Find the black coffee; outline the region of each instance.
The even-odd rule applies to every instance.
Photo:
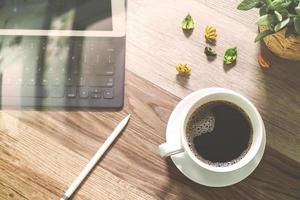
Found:
[[[189,120],[186,127],[186,134],[192,152],[201,160],[210,165],[221,167],[231,165],[237,162],[245,156],[251,144],[252,136],[252,127],[248,116],[241,108],[236,105],[226,101],[214,101],[203,105],[196,110],[192,115]]]

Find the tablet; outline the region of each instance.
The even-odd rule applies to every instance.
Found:
[[[126,36],[125,32],[126,20],[126,0],[0,0],[0,107],[35,107],[80,108],[121,109],[124,103],[124,81]]]
[[[106,37],[121,37],[125,35],[125,0],[50,0],[52,1],[46,0],[0,0],[0,35],[42,36],[77,36]]]

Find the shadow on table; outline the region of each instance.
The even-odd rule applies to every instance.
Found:
[[[242,181],[234,185],[221,188],[215,188],[203,186],[193,182],[184,176],[176,167],[170,159],[166,159],[168,182],[168,184],[162,187],[161,191],[156,196],[160,199],[165,200],[169,199],[184,200],[219,200],[251,199],[255,200],[262,199],[278,199],[295,200],[300,198],[300,163],[297,162],[289,158],[277,151],[267,146],[262,161],[251,175]]]
[[[300,151],[299,147],[300,137],[295,133],[300,133],[300,114],[299,116],[300,108],[300,61],[289,61],[278,57],[268,50],[263,42],[261,45],[261,51],[264,55],[271,63],[271,67],[267,68],[261,68],[261,77],[256,83],[260,88],[260,94],[257,95],[256,105],[258,108],[266,125],[267,139],[268,144],[286,154],[294,158],[299,157]],[[285,141],[290,143],[287,145],[281,145]]]
[[[218,193],[226,190],[226,191],[230,192],[234,192],[231,187],[226,188],[228,189],[222,188],[213,188],[200,185],[190,180],[186,177],[179,171],[171,160],[172,159],[167,159],[166,162],[167,167],[167,171],[169,179],[168,184],[164,186],[163,187],[160,193],[156,195],[159,199],[163,200],[167,199],[186,200],[210,199],[223,199],[222,195]]]
[[[227,64],[223,63],[223,68],[226,73],[232,69],[237,65],[237,61],[234,62],[230,64]]]
[[[177,74],[176,76],[176,80],[179,85],[183,87],[186,87],[188,84],[190,77],[190,75],[185,75]]]
[[[187,29],[182,29],[183,32],[186,38],[189,38],[192,34],[194,30],[194,29],[189,30]]]

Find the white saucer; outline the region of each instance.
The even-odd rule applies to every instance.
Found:
[[[265,132],[263,135],[263,141],[261,146],[259,149],[257,156],[246,165],[242,168],[237,171],[233,171],[224,173],[216,172],[212,172],[200,167],[188,156],[186,152],[181,153],[171,156],[172,160],[176,166],[184,175],[190,179],[195,182],[206,186],[217,187],[222,187],[231,185],[240,182],[252,173],[259,163],[263,155],[265,147],[266,139]],[[180,121],[183,120],[181,115],[185,110],[190,103],[200,98],[200,97],[208,92],[208,89],[202,89],[191,94],[186,97],[181,101],[178,104],[173,111],[169,119],[166,132],[166,137],[167,143],[179,145],[180,141]],[[217,88],[209,88],[209,91],[216,90],[220,90]]]

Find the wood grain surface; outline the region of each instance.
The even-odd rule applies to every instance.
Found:
[[[68,187],[113,129],[129,112],[133,115],[126,129],[99,163],[74,196],[74,200],[139,199],[202,200],[233,200],[237,199],[254,200],[295,200],[300,199],[300,62],[292,62],[280,59],[269,53],[264,46],[253,42],[257,31],[254,22],[257,16],[256,12],[240,12],[235,9],[238,1],[172,0],[129,0],[128,4],[127,23],[127,41],[125,103],[124,109],[120,112],[14,111],[0,111],[0,200],[45,200],[59,199]],[[158,154],[158,145],[165,141],[165,132],[169,116],[177,103],[189,93],[207,87],[223,87],[232,89],[246,96],[256,105],[264,120],[267,132],[267,147],[261,163],[251,175],[240,183],[225,188],[211,188],[195,184],[181,174],[170,160],[161,158]],[[219,37],[215,48],[219,56],[213,61],[207,60],[203,52],[205,46],[204,29],[207,24],[216,25]],[[235,66],[224,66],[222,60],[224,49],[238,46],[238,61]],[[187,13],[191,14],[196,22],[196,28],[190,36],[185,36],[180,27],[180,22]],[[188,79],[178,76],[174,66],[178,63],[188,63],[192,68],[192,74]],[[262,69],[258,66],[256,58],[259,51],[263,51],[272,62],[271,68]]]

